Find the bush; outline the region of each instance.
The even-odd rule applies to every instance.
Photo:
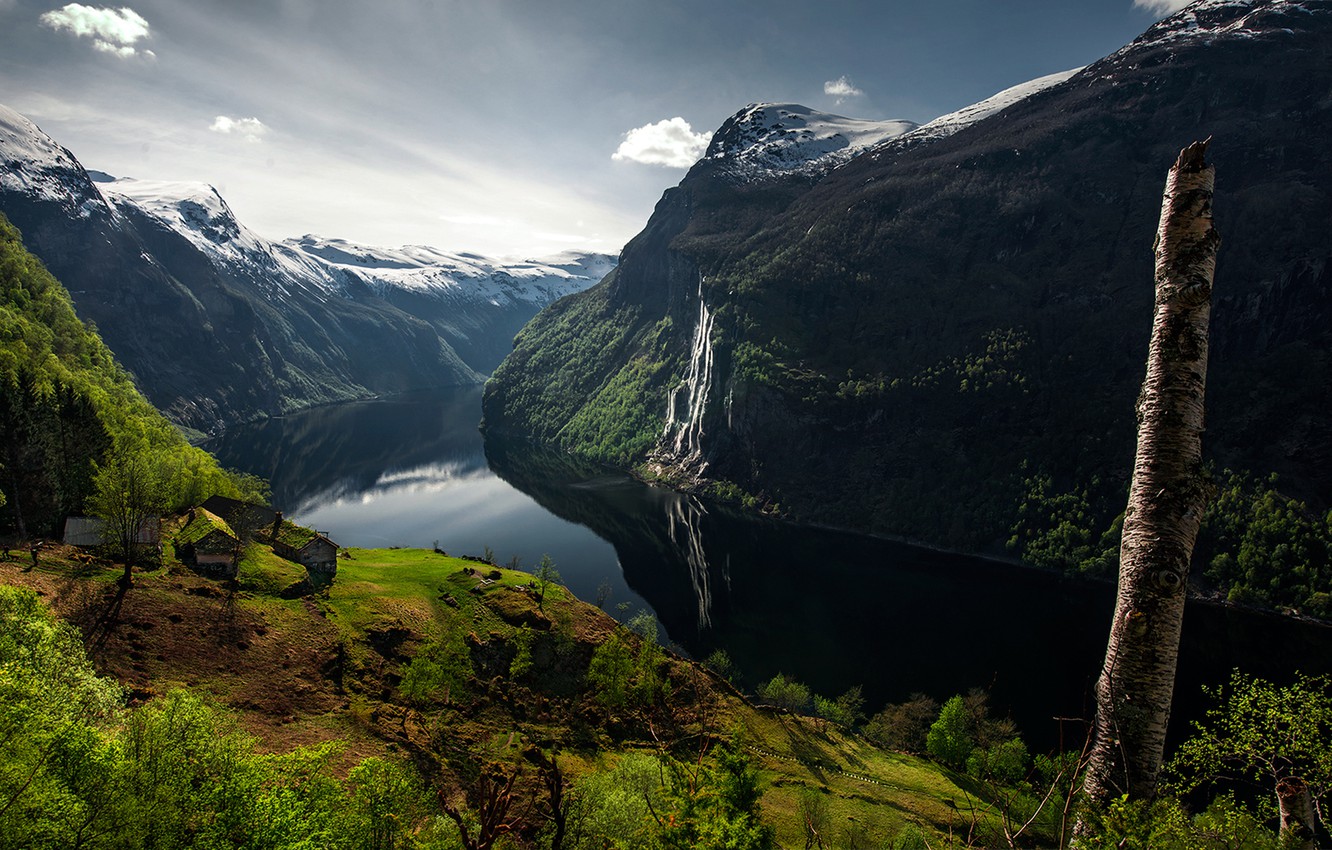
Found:
[[[713,651],[703,662],[704,666],[733,684],[738,677],[739,673],[732,659],[725,650],[719,649]]]
[[[891,846],[893,850],[927,850],[931,846],[920,828],[913,824],[906,824],[897,833]]]
[[[907,702],[888,705],[869,720],[863,731],[864,735],[878,746],[913,754],[924,754],[927,750],[927,736],[931,725],[938,716],[941,707],[935,700],[923,694],[915,693]]]
[[[986,748],[977,748],[972,751],[967,760],[967,772],[976,778],[992,780],[1004,784],[1014,784],[1022,780],[1026,774],[1029,758],[1028,749],[1019,736]]]
[[[807,686],[794,680],[787,679],[784,675],[779,673],[768,682],[760,687],[758,694],[763,701],[774,706],[794,712],[804,712],[810,704],[811,694]]]
[[[935,759],[953,768],[962,768],[975,746],[971,730],[971,718],[961,695],[955,695],[946,702],[940,712],[938,719],[931,725],[927,737],[927,751]]]

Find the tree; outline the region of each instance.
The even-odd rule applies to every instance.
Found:
[[[569,789],[556,755],[552,754],[548,755],[538,747],[530,746],[524,752],[524,759],[536,766],[540,781],[540,787],[545,796],[545,807],[536,809],[536,816],[549,826],[549,850],[562,850],[568,830],[571,811]]]
[[[501,837],[521,832],[526,825],[527,807],[519,805],[514,786],[522,772],[522,765],[511,767],[497,763],[484,766],[479,772],[469,791],[475,807],[473,818],[458,801],[449,798],[442,789],[437,792],[440,808],[456,824],[463,850],[489,850]]]
[[[125,571],[121,582],[126,586],[132,583],[132,572],[140,531],[147,521],[161,512],[166,502],[166,481],[151,449],[142,442],[126,439],[119,441],[103,465],[98,466],[94,479],[94,490],[88,501],[89,511],[103,522],[103,539],[116,550],[123,561]]]
[[[776,846],[774,829],[761,821],[759,803],[762,793],[757,772],[737,741],[722,742],[716,751],[715,768],[700,762],[691,766],[672,761],[667,764],[669,779],[665,786],[663,810],[652,812],[658,825],[661,846],[667,850],[770,850]]]
[[[800,818],[803,823],[805,839],[804,848],[809,850],[815,846],[821,850],[825,847],[825,840],[831,842],[831,820],[828,799],[824,792],[812,787],[805,786],[800,789],[798,797],[798,806]]]
[[[1097,711],[1084,789],[1091,802],[1104,804],[1122,794],[1148,799],[1154,795],[1161,765],[1178,656],[1189,564],[1206,503],[1207,487],[1201,456],[1210,303],[1218,237],[1210,213],[1215,169],[1205,163],[1206,141],[1185,147],[1167,176],[1156,243],[1156,300],[1146,377],[1138,403],[1138,444],[1121,544],[1117,600],[1103,669],[1096,687]]]
[[[761,699],[770,704],[794,712],[802,712],[808,708],[811,698],[810,690],[806,685],[779,673],[768,682],[760,687],[758,694]]]
[[[342,811],[340,829],[353,846],[367,850],[401,850],[418,845],[411,839],[414,828],[425,816],[428,810],[428,801],[419,778],[409,765],[370,756],[348,772],[346,789],[350,804]]]
[[[703,665],[724,679],[733,683],[735,682],[739,674],[735,664],[729,654],[723,649],[716,649],[704,660]]]
[[[938,716],[940,709],[938,702],[924,694],[914,693],[907,702],[887,705],[866,724],[864,734],[880,746],[909,753],[918,754],[927,752],[927,734],[932,723]]]
[[[1332,679],[1301,676],[1286,688],[1234,671],[1228,687],[1207,690],[1217,704],[1194,726],[1194,735],[1186,741],[1169,764],[1169,772],[1177,777],[1181,790],[1188,791],[1217,781],[1236,780],[1251,782],[1274,791],[1278,801],[1282,847],[1313,848],[1315,835],[1315,812],[1321,818],[1332,794]]]
[[[550,585],[560,582],[560,576],[550,555],[544,553],[536,570],[532,584],[536,591],[539,610],[543,608],[544,598]]]
[[[81,816],[82,803],[68,781],[70,777],[87,776],[96,770],[105,749],[99,733],[114,724],[123,693],[114,681],[98,677],[86,657],[79,633],[72,625],[55,619],[30,590],[0,586],[0,832],[7,846],[43,846],[53,835],[71,835]]]
[[[975,745],[972,732],[972,719],[961,695],[955,695],[944,704],[937,719],[929,730],[926,743],[928,753],[936,759],[953,768],[962,768]]]
[[[587,681],[594,688],[597,701],[607,708],[617,708],[623,706],[627,699],[630,683],[634,670],[634,661],[629,648],[625,643],[617,629],[596,649],[590,662],[587,674]]]
[[[813,696],[815,715],[850,731],[866,720],[863,711],[864,701],[862,687],[857,684],[834,700],[818,695]]]

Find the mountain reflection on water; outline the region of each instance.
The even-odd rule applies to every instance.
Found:
[[[439,545],[453,553],[479,554],[488,545],[502,562],[516,555],[528,566],[551,553],[566,584],[584,599],[593,600],[603,584],[612,590],[607,611],[622,617],[644,607],[654,610],[671,640],[697,658],[724,648],[751,687],[781,671],[830,696],[861,683],[871,709],[920,691],[941,699],[973,687],[989,687],[996,707],[1011,712],[1031,744],[1042,749],[1058,744],[1056,717],[1090,717],[1092,684],[1102,659],[1113,602],[1113,587],[868,537],[763,520],[575,460],[568,455],[479,435],[479,387],[381,401],[324,408],[234,431],[209,446],[228,464],[270,478],[276,505],[348,546]],[[1332,629],[1253,613],[1191,603],[1187,611],[1172,736],[1179,737],[1202,711],[1200,685],[1225,682],[1233,666],[1281,681],[1297,670],[1332,673]],[[1082,727],[1064,724],[1067,745],[1081,745]]]

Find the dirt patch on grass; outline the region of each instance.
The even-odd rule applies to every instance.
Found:
[[[345,725],[329,719],[348,707],[337,676],[338,638],[336,628],[301,602],[257,604],[251,594],[233,590],[223,583],[175,570],[137,574],[135,583],[124,590],[104,564],[91,566],[55,550],[44,551],[40,568],[26,572],[15,562],[0,562],[0,582],[33,588],[58,615],[74,624],[83,633],[88,654],[99,672],[119,680],[133,705],[182,686],[202,689],[241,714],[244,725],[270,749],[283,750],[340,736]],[[284,603],[281,628],[275,628],[264,607]],[[290,734],[296,726],[303,728],[298,737]]]

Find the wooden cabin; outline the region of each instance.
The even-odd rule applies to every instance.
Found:
[[[305,566],[308,571],[330,577],[336,574],[338,546],[323,533],[303,527],[284,519],[279,511],[269,532],[274,553]]]
[[[224,519],[204,508],[194,508],[190,513],[186,523],[174,540],[177,557],[201,572],[232,578],[237,574],[240,543],[238,536]]]
[[[83,548],[97,547],[105,543],[104,521],[95,517],[71,517],[66,518],[62,540],[65,544]],[[134,540],[134,544],[149,547],[157,546],[161,541],[161,517],[152,516],[144,519],[139,528]]]

